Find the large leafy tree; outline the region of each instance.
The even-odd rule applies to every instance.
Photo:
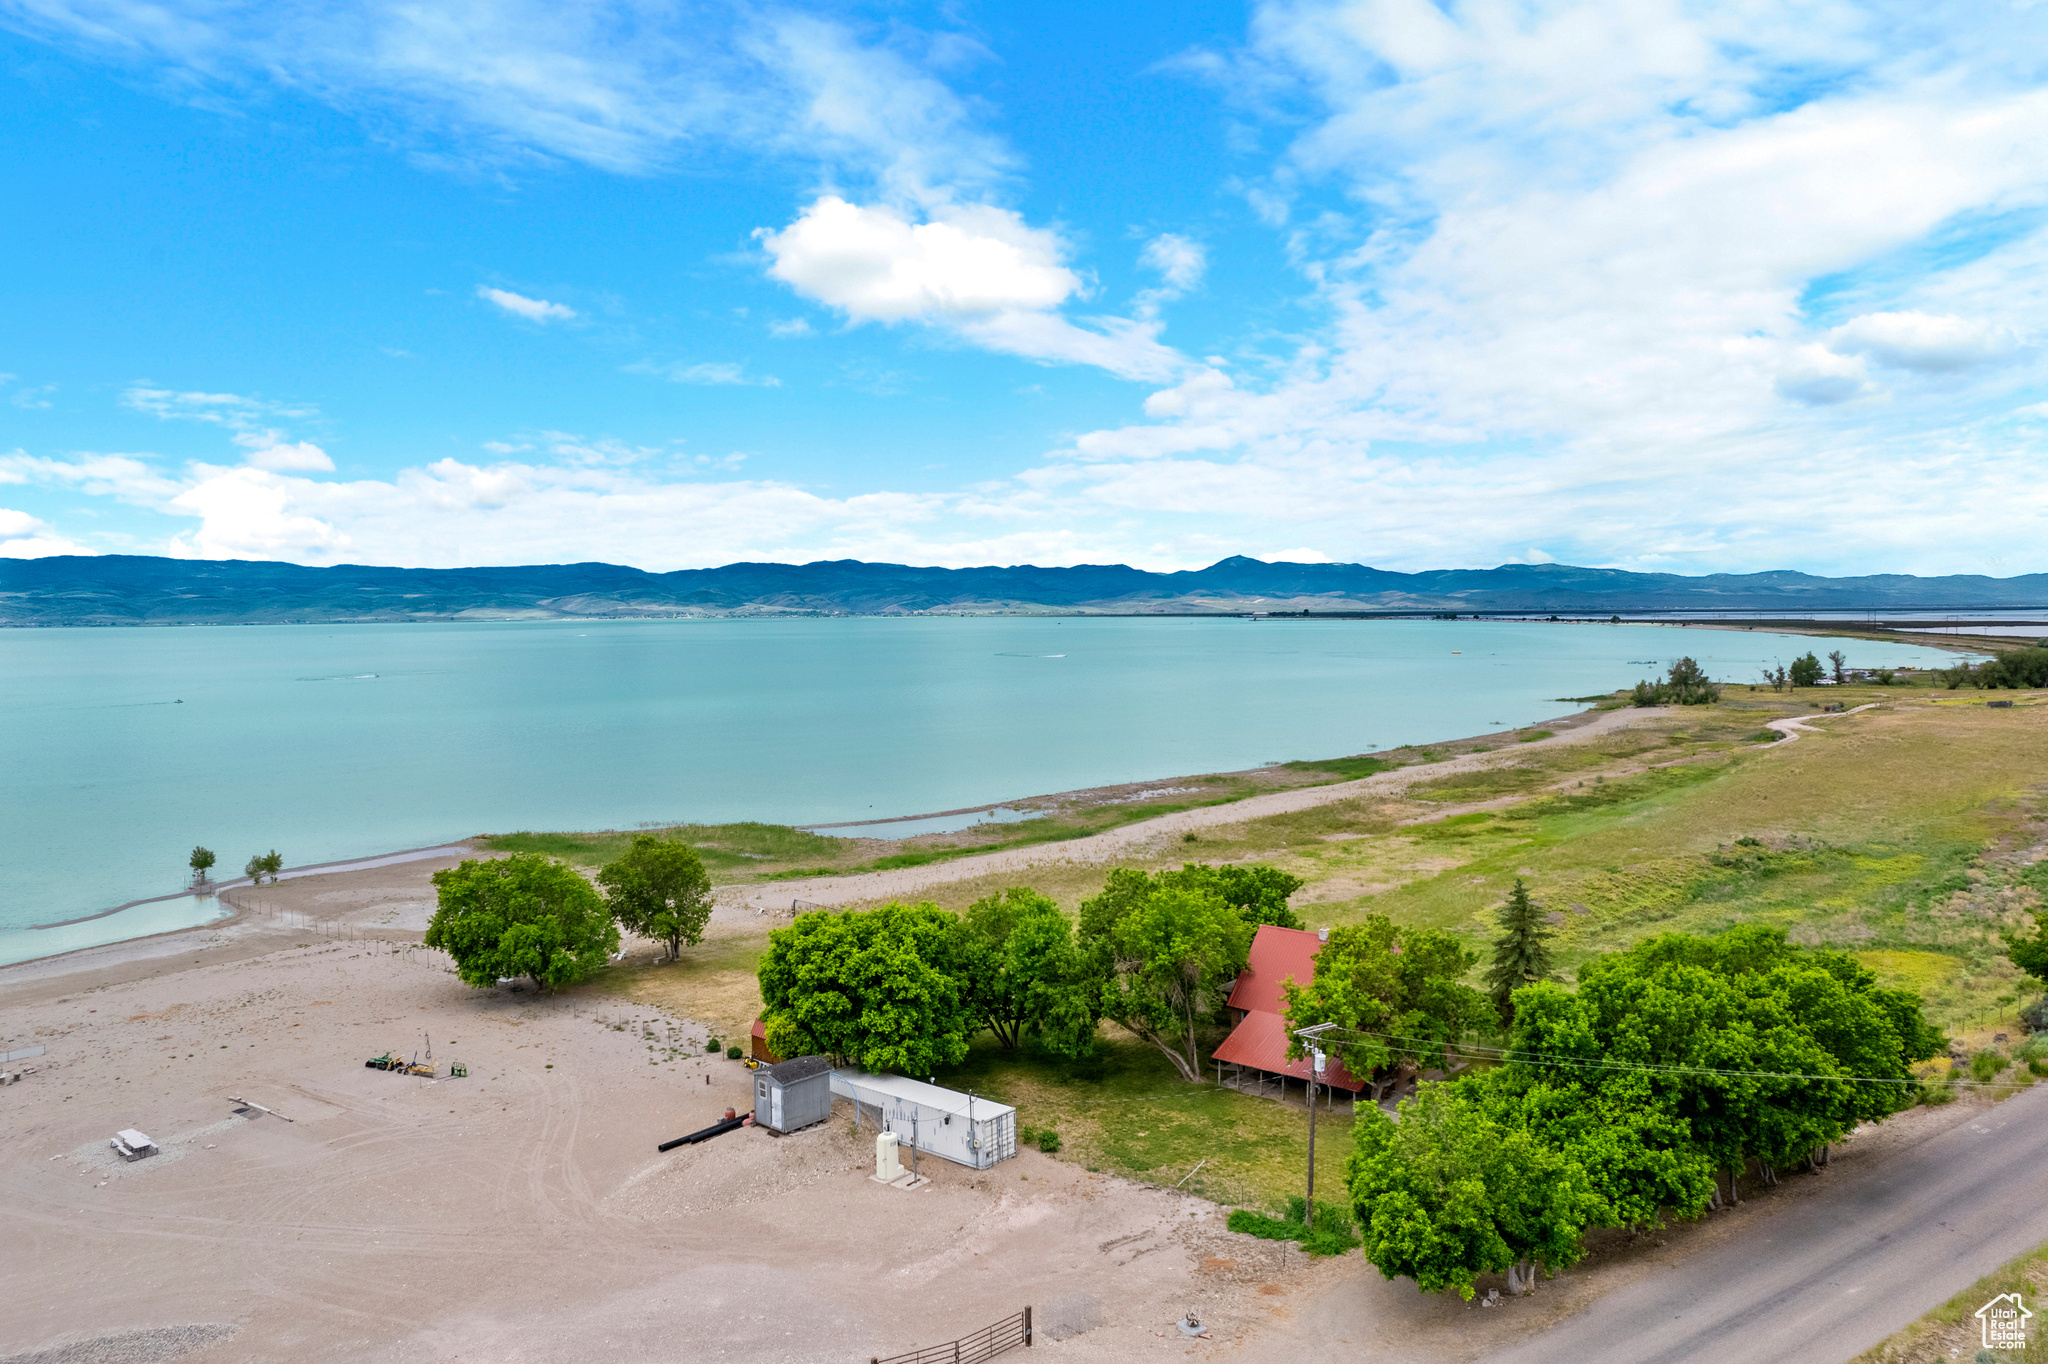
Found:
[[[1186,890],[1213,897],[1234,908],[1252,926],[1271,925],[1299,929],[1304,925],[1288,904],[1289,897],[1307,883],[1266,863],[1217,867],[1187,863],[1180,869],[1151,874],[1122,867],[1111,871],[1103,891],[1080,906],[1079,929],[1082,942],[1099,942],[1142,901],[1160,890]]]
[[[619,933],[596,890],[576,870],[538,854],[521,853],[497,860],[470,860],[433,874],[439,904],[424,938],[425,945],[448,951],[462,980],[481,989],[506,978],[527,977],[538,987],[556,991],[597,973],[619,945]]]
[[[1347,1184],[1363,1233],[1365,1257],[1388,1278],[1408,1277],[1429,1293],[1451,1288],[1470,1300],[1477,1274],[1507,1272],[1513,1289],[1521,1266],[1529,1266],[1528,1286],[1534,1288],[1534,1267],[1563,1268],[1581,1257],[1581,1232],[1599,1204],[1582,1169],[1509,1117],[1505,1122],[1483,1081],[1428,1084],[1401,1105],[1398,1123],[1376,1107],[1363,1110],[1354,1130],[1354,1150],[1347,1166]]]
[[[1211,894],[1190,888],[1151,888],[1105,933],[1099,960],[1106,968],[1101,1007],[1103,1014],[1159,1049],[1188,1081],[1200,1080],[1199,1025],[1218,1007],[1244,966],[1253,928],[1240,911]]]
[[[781,1056],[820,1053],[850,1061],[870,1071],[898,1071],[918,1076],[965,1059],[970,1038],[981,1024],[968,977],[971,951],[960,919],[934,905],[892,903],[870,911],[816,911],[798,917],[790,926],[772,932],[759,972],[768,1046]]]
[[[1501,913],[1502,935],[1495,940],[1493,960],[1485,976],[1490,999],[1503,1024],[1511,1023],[1513,1015],[1513,993],[1523,986],[1551,978],[1555,974],[1548,943],[1553,934],[1545,926],[1543,916],[1531,898],[1523,881],[1518,878]]]
[[[1163,888],[1185,888],[1210,894],[1236,909],[1254,927],[1266,924],[1301,930],[1303,922],[1288,904],[1290,896],[1307,884],[1303,879],[1266,864],[1235,865],[1216,867],[1188,863],[1179,870],[1155,874],[1154,885]]]
[[[608,911],[620,926],[643,937],[666,942],[670,960],[678,958],[682,944],[700,942],[712,909],[712,892],[709,877],[695,848],[680,840],[639,833],[623,856],[602,868],[596,880],[604,887]]]
[[[976,1009],[1004,1048],[1015,1048],[1029,1034],[1055,1054],[1075,1057],[1091,1047],[1099,1014],[1099,984],[1076,943],[1072,924],[1054,901],[1027,888],[1013,887],[970,904],[964,918],[967,937],[969,991]]]
[[[1804,655],[1795,659],[1790,666],[1790,683],[1793,687],[1812,686],[1820,682],[1824,674],[1823,666],[1815,654],[1810,651]]]
[[[1488,1015],[1487,998],[1462,981],[1478,958],[1451,934],[1435,930],[1397,930],[1387,917],[1373,914],[1360,923],[1333,928],[1316,958],[1312,981],[1288,983],[1284,990],[1289,1030],[1334,1023],[1341,1030],[1324,1036],[1324,1048],[1338,1056],[1353,1075],[1363,1078],[1381,1075],[1403,1061],[1443,1063],[1448,1049]],[[1301,1052],[1298,1037],[1292,1043],[1295,1055]]]
[[[216,856],[212,851],[202,846],[195,846],[188,860],[188,864],[193,874],[194,883],[206,880],[208,871],[216,864]]]
[[[1845,955],[1793,948],[1778,930],[1747,924],[1711,940],[1672,933],[1584,965],[1575,996],[1551,984],[1528,987],[1516,996],[1517,1016],[1503,1082],[1570,1091],[1563,1103],[1616,1111],[1633,1105],[1661,1113],[1716,1169],[1739,1170],[1751,1157],[1772,1168],[1804,1159],[1861,1122],[1876,1121],[1918,1101],[1910,1066],[1940,1052],[1946,1041],[1923,1017],[1917,995],[1879,987],[1873,974]]]

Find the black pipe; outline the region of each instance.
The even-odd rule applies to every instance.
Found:
[[[708,1127],[662,1144],[657,1147],[658,1152],[666,1152],[678,1146],[697,1143],[723,1134],[740,1127],[746,1123],[751,1114],[722,1120]]]

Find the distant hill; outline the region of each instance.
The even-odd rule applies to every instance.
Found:
[[[1353,564],[1270,563],[1236,556],[1199,570],[1157,574],[1121,565],[944,569],[843,560],[802,564],[744,563],[659,574],[603,563],[459,569],[410,569],[347,565],[319,568],[277,562],[192,560],[108,555],[0,561],[0,624],[22,626],[539,619],[607,617],[1032,612],[1125,613],[1390,610],[1588,613],[1739,610],[1768,612],[1950,610],[2048,606],[2048,573],[2014,577],[1885,575],[1833,579],[1789,571],[1683,576],[1546,564],[1402,573]]]

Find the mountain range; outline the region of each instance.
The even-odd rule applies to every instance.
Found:
[[[1017,612],[1085,613],[1406,612],[1593,613],[1757,611],[1797,616],[1820,611],[1968,610],[2048,606],[2048,573],[2013,577],[1884,575],[1832,578],[1788,571],[1694,576],[1544,564],[1402,573],[1356,564],[1270,563],[1237,555],[1199,570],[1158,573],[1117,565],[934,568],[844,560],[800,564],[750,563],[659,573],[605,563],[430,569],[105,555],[0,561],[0,625],[38,626]]]

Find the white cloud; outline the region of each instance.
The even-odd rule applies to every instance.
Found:
[[[0,371],[0,389],[12,389],[7,395],[8,402],[13,406],[32,410],[50,408],[52,403],[47,395],[55,392],[56,384],[28,385],[17,385],[18,376]]]
[[[127,504],[146,507],[159,507],[182,490],[182,484],[161,474],[145,457],[127,454],[91,454],[63,460],[28,455],[20,451],[0,456],[0,484],[62,486],[92,496],[109,497]]]
[[[1165,287],[1180,293],[1193,289],[1200,281],[1208,265],[1206,250],[1201,243],[1187,237],[1171,233],[1163,233],[1148,240],[1140,254],[1140,263],[1160,275]]]
[[[1083,434],[1024,482],[1043,493],[1207,527],[1292,523],[1341,556],[1412,566],[1518,558],[1533,541],[1561,559],[1684,568],[1815,565],[1817,529],[1833,562],[1979,569],[1963,508],[1999,500],[1987,468],[2026,492],[1985,525],[2004,544],[2048,543],[2042,502],[2019,472],[2034,455],[2001,426],[2016,399],[2048,383],[2039,357],[2021,344],[2048,303],[2048,92],[2019,55],[2048,21],[1959,10],[1885,11],[1827,0],[1776,6],[1272,0],[1257,7],[1246,52],[1188,63],[1221,81],[1247,118],[1302,131],[1263,181],[1250,187],[1327,319],[1270,364],[1189,370],[1145,402],[1146,421]],[[1783,508],[1727,486],[1803,486],[1804,531]],[[1858,489],[1824,492],[1814,470]]]
[[[333,462],[323,449],[309,442],[287,442],[275,430],[258,433],[244,433],[236,436],[233,442],[246,450],[245,463],[251,467],[276,472],[301,472],[334,471]]]
[[[1828,345],[1837,352],[1865,356],[1879,364],[1932,373],[1951,373],[2004,359],[2018,347],[2017,336],[2008,328],[1954,316],[1937,316],[1917,311],[1873,312],[1856,317],[1829,333]]]
[[[1848,401],[1873,391],[1861,357],[1841,355],[1818,344],[1799,347],[1788,358],[1780,370],[1775,383],[1776,391],[1785,398],[1811,405],[1830,405]]]
[[[770,335],[784,339],[809,337],[815,334],[813,328],[806,318],[773,321],[769,325]]]
[[[773,260],[768,273],[814,299],[845,312],[853,321],[957,320],[1010,310],[1043,310],[1057,307],[1081,287],[1079,278],[1061,262],[1060,242],[1053,232],[1028,227],[1017,214],[987,205],[952,208],[941,219],[919,223],[886,206],[860,207],[832,194],[815,200],[787,229],[756,233]]]
[[[924,222],[887,205],[859,206],[835,195],[823,195],[780,232],[764,229],[756,234],[771,259],[768,273],[810,298],[843,312],[853,323],[916,321],[942,327],[985,347],[1046,361],[1093,364],[1130,378],[1161,379],[1176,373],[1186,362],[1158,342],[1156,325],[1116,318],[1094,318],[1095,329],[1079,327],[1054,311],[1082,290],[1082,279],[1064,264],[1062,243],[1055,232],[1031,227],[1015,212],[985,204],[935,206]]]
[[[495,305],[505,311],[530,321],[542,323],[557,320],[571,320],[578,316],[577,311],[568,306],[541,299],[527,297],[514,292],[487,286],[479,286],[476,292],[478,297]]]
[[[140,383],[131,386],[122,392],[119,400],[122,406],[165,420],[191,420],[244,430],[269,417],[305,418],[317,415],[317,409],[309,405],[281,403],[239,394],[173,390]]]
[[[71,554],[86,554],[94,552],[52,532],[52,528],[40,519],[20,511],[0,507],[0,558],[26,559]]]
[[[666,364],[644,361],[625,367],[627,372],[652,375],[677,383],[710,386],[749,386],[780,387],[781,381],[772,375],[749,375],[742,364],[726,362],[702,362],[691,364],[676,362]]]
[[[1878,452],[1856,445],[1814,449],[1794,430],[1708,442],[1691,465],[1630,474],[1597,449],[1509,452],[1477,463],[1458,451],[1419,450],[1337,435],[1343,413],[1300,411],[1296,431],[1225,411],[1244,448],[1230,456],[1103,446],[1060,456],[1019,477],[933,492],[875,491],[848,496],[729,474],[741,457],[678,459],[678,452],[563,432],[538,433],[524,443],[537,453],[485,463],[443,458],[384,478],[334,480],[245,466],[194,464],[168,475],[136,455],[94,455],[65,460],[0,455],[0,483],[55,488],[123,502],[158,518],[159,532],[99,543],[69,527],[28,527],[32,540],[184,555],[427,565],[603,560],[660,570],[747,560],[788,561],[847,557],[936,564],[1131,562],[1150,568],[1184,568],[1266,545],[1276,558],[1356,560],[1405,569],[1555,560],[1695,572],[1790,564],[1816,571],[2003,572],[1991,560],[2030,565],[2048,531],[2048,487],[2034,476],[2035,456],[1982,435],[1934,447],[1904,433]],[[1210,378],[1180,395],[1192,419],[1242,393]]]
[[[163,86],[209,104],[281,90],[321,100],[364,120],[432,165],[454,160],[497,167],[567,160],[618,173],[644,174],[735,147],[812,167],[822,161],[882,183],[893,195],[928,184],[983,184],[1009,173],[1013,161],[999,141],[976,128],[972,110],[927,68],[955,64],[972,43],[920,31],[899,18],[875,38],[840,22],[783,11],[598,0],[573,6],[521,0],[466,4],[271,5],[200,0],[18,0],[8,6],[12,26],[111,63],[170,71]]]

